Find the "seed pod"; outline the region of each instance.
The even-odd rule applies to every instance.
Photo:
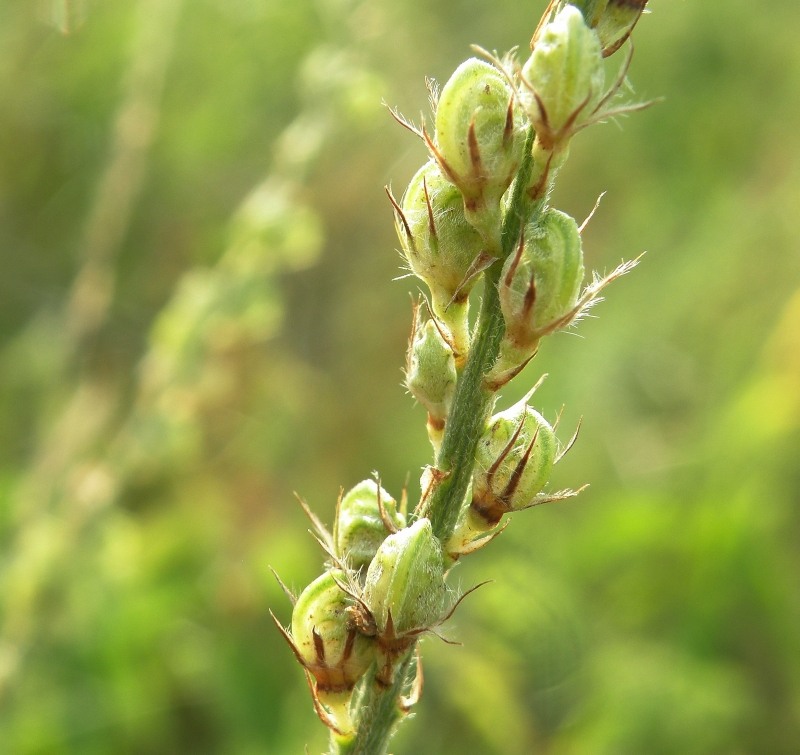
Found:
[[[474,552],[488,544],[495,536],[499,535],[504,528],[503,526],[498,527],[487,522],[485,518],[468,505],[461,513],[458,521],[450,537],[445,545],[445,549],[450,559],[454,562],[463,556]]]
[[[592,116],[594,109],[603,97],[604,75],[600,42],[596,34],[586,24],[580,11],[572,5],[565,5],[550,22],[544,25],[536,38],[532,54],[522,69],[521,101],[536,130],[538,140],[549,150],[566,143],[575,131]]]
[[[351,690],[368,668],[374,659],[372,640],[356,631],[347,612],[352,600],[341,588],[336,580],[343,582],[346,576],[343,572],[336,570],[321,575],[304,589],[295,604],[292,619],[291,635],[294,648],[299,660],[314,678],[319,691],[339,692]]]
[[[647,0],[607,0],[603,4],[602,10],[598,10],[590,23],[599,37],[603,57],[607,57],[617,51],[627,39],[640,17],[647,3]]]
[[[482,238],[466,219],[462,197],[458,189],[444,177],[434,161],[429,161],[413,177],[403,197],[402,206],[396,214],[396,229],[406,258],[412,271],[427,284],[431,292],[433,310],[451,329],[461,331],[462,325],[450,325],[454,316],[466,316],[465,303],[474,281],[468,280],[468,275],[475,260],[479,257],[484,246]]]
[[[364,601],[373,615],[379,633],[379,643],[399,649],[408,644],[413,636],[436,625],[442,618],[448,594],[444,578],[444,558],[441,545],[433,534],[430,521],[422,517],[409,527],[387,537],[380,547],[367,572],[364,593]]]
[[[418,328],[409,349],[406,372],[406,385],[411,394],[428,410],[428,423],[429,435],[434,434],[433,441],[442,433],[449,411],[456,384],[457,376],[453,351],[445,340],[436,324],[433,320],[429,320]]]
[[[507,259],[501,274],[500,287],[501,307],[506,325],[506,337],[514,347],[533,349],[542,336],[569,323],[578,299],[584,274],[582,245],[578,225],[572,217],[556,210],[548,209],[537,224],[529,226],[516,253]]]
[[[476,58],[470,58],[459,66],[444,86],[438,100],[435,117],[435,154],[445,174],[462,192],[468,211],[480,207],[493,208],[510,184],[521,162],[526,119],[510,87],[501,72],[493,66]]]
[[[540,414],[527,405],[524,399],[511,408],[491,418],[478,444],[475,469],[473,475],[471,513],[485,521],[487,527],[496,526],[503,514],[529,507],[546,484],[557,456],[557,442],[552,428]]]
[[[396,500],[373,480],[369,479],[361,482],[352,488],[342,499],[339,505],[334,530],[334,539],[337,557],[344,559],[355,569],[366,567],[372,559],[383,541],[390,532],[381,512],[381,507],[393,530],[405,527],[405,517],[398,511]]]

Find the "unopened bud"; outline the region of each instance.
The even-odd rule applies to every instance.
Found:
[[[548,209],[537,224],[528,227],[518,250],[507,259],[501,274],[500,285],[501,306],[506,326],[506,337],[515,348],[534,349],[539,339],[544,335],[568,324],[574,314],[584,276],[583,255],[579,229],[574,219],[560,211]]]
[[[374,658],[372,640],[358,632],[353,625],[347,610],[353,601],[337,583],[345,581],[345,574],[339,570],[324,573],[306,587],[297,599],[292,616],[291,636],[295,651],[304,666],[313,676],[319,691],[340,692],[350,690],[366,671]]]
[[[470,58],[457,68],[443,88],[437,103],[435,119],[435,154],[446,176],[457,185],[463,195],[469,218],[471,212],[495,212],[500,198],[510,184],[521,162],[524,141],[525,117],[509,85],[500,71],[493,66],[476,58]]]
[[[449,593],[444,578],[444,555],[439,541],[433,534],[430,521],[423,517],[409,527],[386,538],[368,568],[364,590],[364,600],[375,620],[380,640],[385,643],[394,641],[394,648],[402,648],[404,640],[436,625],[442,618]]]
[[[600,42],[596,34],[587,25],[581,12],[572,5],[565,5],[550,22],[544,25],[536,38],[531,56],[523,66],[521,95],[522,103],[535,127],[537,138],[546,149],[554,149],[567,143],[572,134],[591,118],[604,93],[604,75]]]
[[[465,327],[462,322],[453,322],[454,318],[465,319],[468,294],[474,282],[468,277],[474,262],[481,254],[484,244],[482,238],[465,217],[462,197],[458,189],[444,177],[435,161],[429,161],[412,178],[396,215],[396,228],[406,258],[412,271],[427,284],[431,292],[432,307],[437,316],[455,332],[460,333]]]
[[[405,527],[405,517],[398,511],[396,500],[373,480],[369,479],[361,482],[344,495],[338,507],[334,531],[334,538],[337,555],[355,569],[366,567],[372,559],[383,541],[390,532]]]
[[[525,398],[508,410],[492,417],[479,441],[473,478],[471,513],[483,519],[488,527],[496,525],[503,514],[529,507],[546,484],[556,459],[557,445],[553,429],[541,415],[526,404]]]
[[[433,432],[437,438],[442,431],[449,411],[456,384],[457,376],[453,351],[442,335],[434,320],[429,320],[418,328],[409,349],[406,373],[406,385],[411,394],[428,410],[428,419],[429,433]]]

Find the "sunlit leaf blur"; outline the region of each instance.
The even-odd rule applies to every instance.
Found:
[[[430,458],[424,414],[399,385],[415,281],[402,278],[385,184],[405,185],[425,154],[423,145],[389,117],[382,100],[413,116],[428,109],[425,75],[444,81],[475,44],[500,51],[527,44],[545,2],[334,0],[29,0],[0,3],[0,751],[12,753],[293,753],[322,751],[327,734],[314,715],[303,675],[269,618],[269,607],[286,622],[291,608],[269,568],[298,590],[318,573],[323,557],[292,491],[330,522],[337,494],[378,470],[391,495],[418,495],[419,470]],[[425,696],[392,747],[398,753],[699,754],[796,752],[800,731],[800,265],[797,226],[800,189],[800,58],[796,52],[798,4],[652,1],[636,32],[631,78],[637,99],[665,98],[650,109],[578,136],[558,187],[557,205],[581,218],[607,192],[583,236],[588,265],[602,271],[648,250],[642,262],[574,332],[552,337],[504,400],[516,399],[545,371],[551,374],[535,399],[566,438],[582,416],[580,438],[558,469],[556,487],[592,484],[579,498],[519,514],[497,542],[459,567],[462,587],[494,579],[466,600],[444,633],[461,647],[426,638]]]

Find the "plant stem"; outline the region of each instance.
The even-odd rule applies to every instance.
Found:
[[[493,403],[493,393],[485,387],[485,377],[497,358],[504,331],[504,323],[500,305],[498,284],[503,263],[517,243],[523,225],[534,206],[540,209],[541,203],[534,204],[527,191],[532,169],[532,150],[535,134],[531,127],[527,136],[523,162],[513,184],[508,209],[503,222],[501,237],[501,257],[486,270],[483,297],[476,335],[471,346],[470,353],[457,385],[440,452],[436,461],[437,469],[446,475],[430,495],[422,514],[431,520],[434,534],[443,542],[447,541],[455,526],[472,477],[477,445]]]
[[[535,135],[531,128],[526,139],[525,156],[514,183],[507,213],[504,219],[501,235],[501,256],[485,273],[485,286],[478,327],[466,364],[458,382],[451,415],[447,423],[442,447],[437,459],[437,469],[449,474],[436,489],[429,500],[424,515],[430,517],[434,534],[444,543],[454,528],[471,479],[477,444],[492,404],[493,393],[484,387],[484,378],[496,360],[504,331],[504,323],[500,307],[498,285],[503,261],[511,253],[533,204],[526,191],[532,170],[531,152]],[[353,701],[352,709],[357,712],[355,736],[349,737],[331,736],[331,755],[384,755],[394,728],[402,715],[398,703],[411,671],[414,646],[398,665],[393,684],[389,687],[379,686],[375,680],[376,669],[369,673],[359,698]]]
[[[458,381],[451,414],[446,426],[442,447],[437,459],[437,468],[446,475],[427,501],[422,515],[430,517],[434,533],[443,543],[449,538],[455,526],[471,480],[477,445],[493,403],[493,392],[485,387],[485,378],[497,358],[505,327],[500,304],[498,286],[503,262],[513,250],[518,240],[524,223],[531,219],[530,214],[541,211],[540,197],[531,197],[528,189],[533,167],[532,151],[535,135],[532,127],[528,133],[523,162],[512,186],[510,198],[501,233],[500,256],[485,273],[485,285],[477,329],[466,364]],[[331,736],[331,755],[384,755],[394,728],[402,715],[398,702],[412,669],[413,647],[398,664],[394,683],[389,687],[382,687],[375,682],[375,670],[365,681],[359,698],[353,701],[352,710],[356,712],[356,734],[347,738]]]
[[[398,664],[393,684],[387,688],[375,682],[375,669],[364,682],[360,697],[353,701],[352,707],[357,713],[356,725],[357,730],[354,736],[347,738],[331,736],[331,755],[382,755],[386,753],[393,730],[403,714],[398,706],[399,699],[414,667],[412,662],[414,655],[413,646]]]

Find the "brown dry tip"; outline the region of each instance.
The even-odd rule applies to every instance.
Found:
[[[497,525],[504,514],[509,513],[508,507],[497,497],[489,493],[488,495],[482,497],[474,496],[471,505],[471,509],[474,515],[478,516],[486,523],[488,527],[493,527]]]
[[[445,426],[445,419],[436,417],[429,413],[427,419],[427,423],[429,428],[438,432],[443,430]]]

